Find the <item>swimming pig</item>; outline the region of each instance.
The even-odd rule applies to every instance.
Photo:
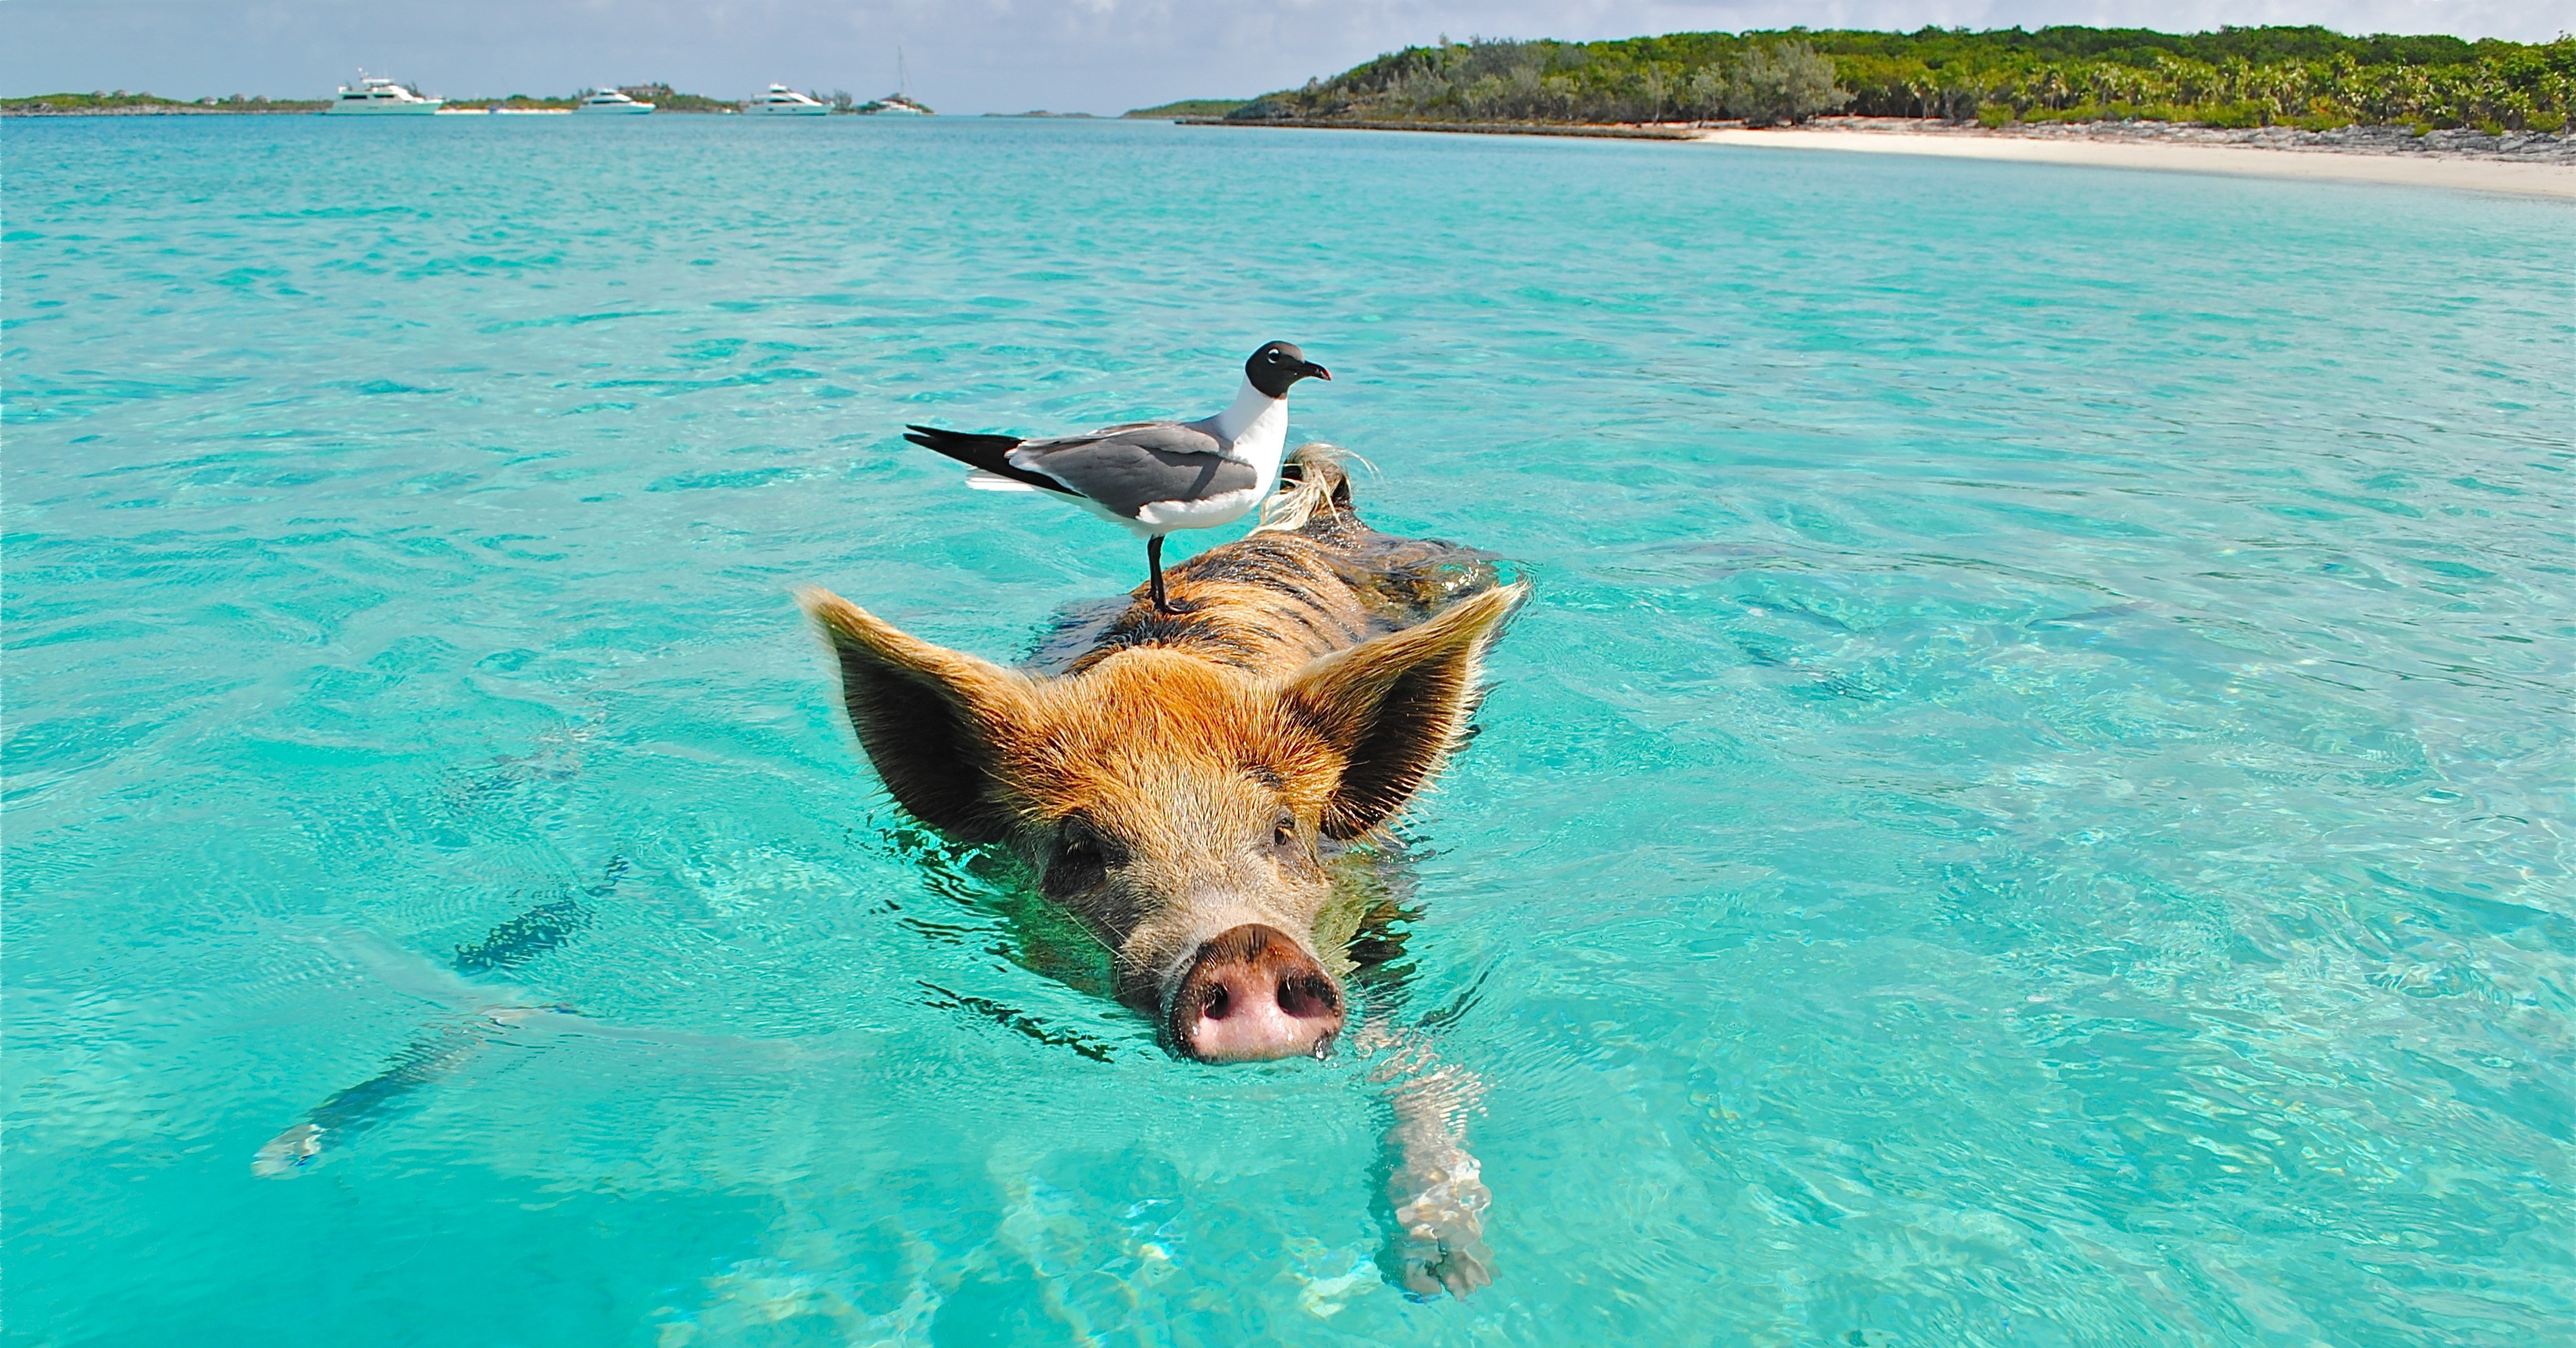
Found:
[[[1053,641],[1035,670],[1012,670],[922,641],[823,590],[800,596],[837,658],[847,716],[890,793],[914,817],[962,842],[997,844],[1019,857],[1035,887],[1112,952],[1117,997],[1151,1019],[1171,1052],[1210,1063],[1326,1054],[1350,1017],[1344,986],[1358,925],[1335,891],[1343,851],[1384,829],[1465,737],[1480,696],[1480,662],[1527,588],[1501,585],[1482,553],[1376,533],[1351,513],[1348,483],[1329,447],[1306,446],[1264,527],[1170,572],[1171,613],[1159,613],[1141,588],[1116,615]],[[1420,1290],[1465,1290],[1485,1280],[1477,1229],[1483,1191],[1454,1135],[1462,1089],[1454,1072],[1416,1091],[1398,1090],[1396,1211],[1420,1248],[1405,1277]]]

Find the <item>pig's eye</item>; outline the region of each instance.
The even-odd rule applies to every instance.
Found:
[[[1274,847],[1285,849],[1294,847],[1297,842],[1296,820],[1292,814],[1283,813],[1275,823],[1272,842]]]
[[[1062,826],[1042,883],[1047,892],[1062,895],[1078,894],[1096,887],[1105,877],[1106,868],[1113,862],[1111,846],[1085,821],[1077,817],[1067,819]]]

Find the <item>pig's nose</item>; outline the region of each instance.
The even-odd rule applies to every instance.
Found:
[[[1320,1054],[1345,1022],[1340,991],[1332,977],[1285,934],[1264,924],[1248,924],[1232,928],[1202,945],[1174,996],[1169,1019],[1170,1040],[1189,1056],[1208,1062],[1238,1062]]]

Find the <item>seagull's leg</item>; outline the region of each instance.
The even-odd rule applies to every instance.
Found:
[[[1150,589],[1153,606],[1158,613],[1169,615],[1175,612],[1169,602],[1163,572],[1161,553],[1164,536],[1156,535],[1149,538],[1147,545]]]

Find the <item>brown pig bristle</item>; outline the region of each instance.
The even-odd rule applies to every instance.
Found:
[[[1316,952],[1316,920],[1330,897],[1324,852],[1383,828],[1437,772],[1466,734],[1479,697],[1481,659],[1527,588],[1499,585],[1489,561],[1468,549],[1380,535],[1357,520],[1333,453],[1301,449],[1294,527],[1268,527],[1169,570],[1172,613],[1157,613],[1143,589],[1055,674],[1011,670],[921,641],[825,590],[800,595],[836,655],[847,715],[888,790],[909,813],[964,842],[1006,844],[1053,901],[1090,928],[1116,955],[1120,997],[1152,1017],[1184,1055],[1202,1013],[1203,971],[1225,963],[1265,1004],[1279,1041],[1233,1058],[1319,1051],[1342,1022],[1342,994],[1327,968],[1348,966],[1345,951]]]

